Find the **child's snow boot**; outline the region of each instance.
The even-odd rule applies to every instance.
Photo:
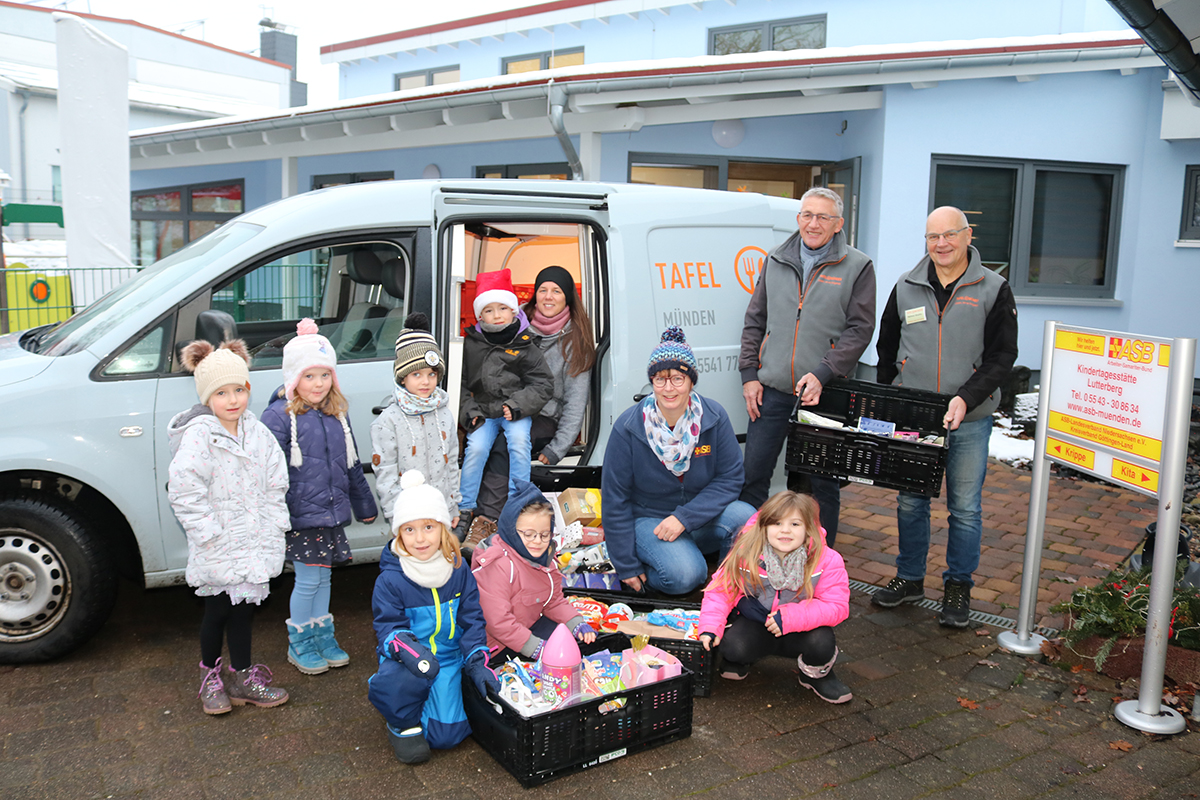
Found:
[[[422,763],[430,759],[430,748],[423,734],[423,729],[419,726],[406,729],[402,731],[396,731],[389,723],[386,727],[389,741],[398,760],[406,764],[413,764]]]
[[[271,670],[264,665],[258,664],[237,672],[228,667],[223,676],[227,694],[232,705],[240,706],[248,703],[262,707],[273,707],[284,704],[289,698],[286,690],[270,686],[273,676]]]
[[[304,674],[313,675],[328,671],[329,664],[319,651],[317,639],[316,622],[312,620],[298,624],[289,618],[286,622],[289,638],[289,643],[287,655],[287,660]]]
[[[317,650],[320,656],[327,662],[330,667],[339,667],[347,665],[350,660],[349,654],[339,646],[335,638],[334,619],[331,613],[311,620],[315,634],[314,638]]]
[[[206,667],[202,661],[199,665],[205,672],[198,695],[202,702],[202,709],[206,714],[215,715],[231,712],[231,704],[223,683],[221,679],[222,661],[218,658],[214,667]]]

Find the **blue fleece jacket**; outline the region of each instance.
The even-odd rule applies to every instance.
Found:
[[[744,480],[742,453],[727,413],[717,402],[695,394],[702,406],[701,431],[687,471],[680,479],[664,466],[652,450],[645,433],[641,402],[626,410],[617,420],[610,435],[604,457],[602,479],[603,525],[610,558],[621,580],[638,575],[643,571],[635,552],[634,520],[638,518],[664,519],[672,514],[689,530],[698,528],[716,519],[740,494]]]

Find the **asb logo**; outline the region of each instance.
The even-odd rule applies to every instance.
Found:
[[[735,274],[740,285],[749,293],[753,293],[756,278],[761,274],[767,254],[766,250],[757,246],[748,246],[741,249],[735,257]]]
[[[1125,339],[1118,337],[1111,337],[1109,341],[1108,358],[1127,360],[1134,363],[1148,363],[1152,360],[1156,343],[1133,339]]]

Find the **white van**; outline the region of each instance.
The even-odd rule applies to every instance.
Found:
[[[186,341],[235,335],[246,340],[253,354],[251,409],[260,414],[281,379],[282,345],[294,334],[298,320],[311,315],[338,350],[339,376],[367,470],[372,411],[392,389],[393,345],[408,311],[426,310],[449,361],[447,388],[457,403],[462,331],[477,273],[508,266],[523,300],[540,268],[557,263],[576,275],[599,348],[587,418],[571,459],[591,474],[573,479],[565,467],[540,470],[543,482],[593,486],[611,423],[635,398],[650,392],[644,364],[666,325],[682,325],[700,363],[699,391],[725,405],[741,433],[746,421],[736,363],[744,311],[764,255],[795,229],[798,202],[755,194],[594,183],[447,180],[358,184],[306,193],[251,211],[146,269],[67,322],[0,337],[0,662],[22,662],[55,657],[79,645],[99,629],[114,603],[118,574],[158,587],[182,583],[188,548],[164,492],[170,454],[166,432],[170,416],[196,403],[193,378],[181,372],[177,352]],[[356,561],[375,560],[389,537],[382,521],[347,529]]]

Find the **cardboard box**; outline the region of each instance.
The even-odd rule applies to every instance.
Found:
[[[556,499],[566,525],[578,520],[584,527],[601,527],[601,507],[600,494],[598,489],[569,488],[560,493]]]

